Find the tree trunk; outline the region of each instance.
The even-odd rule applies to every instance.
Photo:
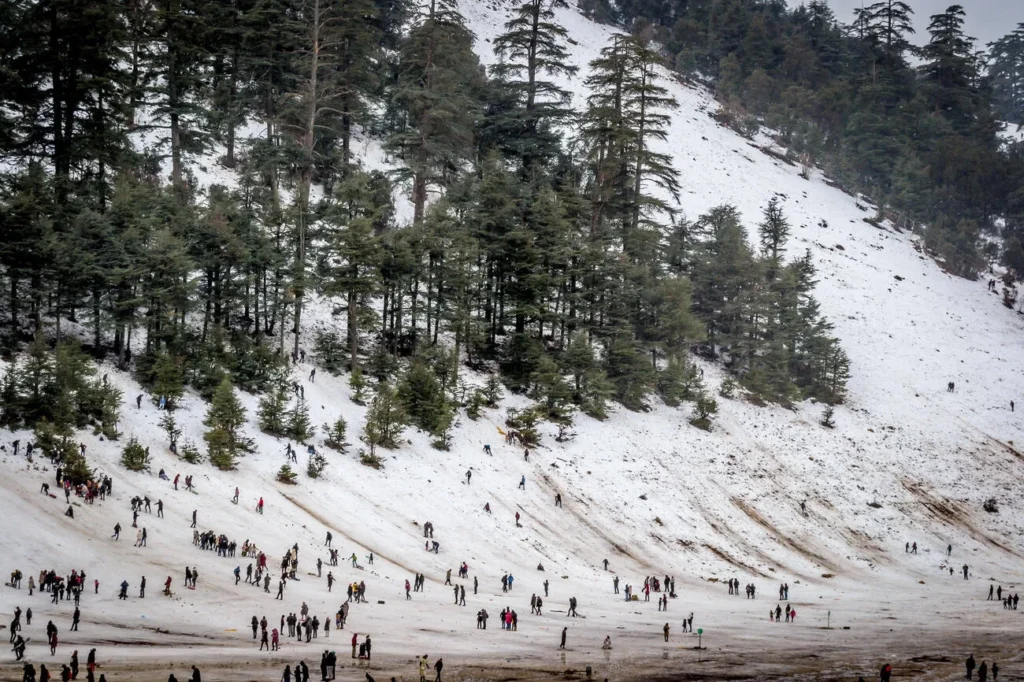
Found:
[[[358,366],[358,299],[356,293],[351,290],[348,293],[347,328],[350,360],[349,361],[349,370],[354,371]]]

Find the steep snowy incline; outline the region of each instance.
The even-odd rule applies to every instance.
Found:
[[[671,601],[672,617],[691,611],[730,653],[715,653],[722,666],[758,666],[766,649],[821,655],[820,669],[847,671],[886,652],[949,653],[943,647],[971,639],[997,646],[1018,623],[975,600],[991,580],[1020,582],[1024,518],[1016,485],[1024,473],[1022,421],[1008,404],[1019,397],[1024,367],[1022,320],[981,283],[953,278],[923,254],[917,236],[869,224],[854,198],[758,149],[773,144],[763,135],[753,143],[714,122],[715,101],[704,91],[670,79],[666,83],[680,104],[665,145],[682,175],[682,208],[691,219],[719,204],[734,203],[752,230],[769,199],[779,193],[793,228],[790,256],[810,248],[819,271],[818,297],[853,363],[849,403],[836,411],[836,429],[820,427],[821,406],[802,404],[791,410],[722,398],[714,430],[710,434],[688,425],[689,411],[656,405],[645,415],[616,410],[605,423],[579,416],[574,440],[558,444],[549,425],[530,459],[501,441],[505,407],[525,404],[512,396],[474,422],[460,412],[451,453],[432,450],[427,437],[408,429],[404,447],[387,455],[381,472],[361,465],[355,455],[365,410],[351,402],[345,376],[308,379],[309,363],[296,367],[317,426],[343,415],[350,425],[350,453],[327,453],[330,463],[322,480],[308,480],[300,454],[298,486],[279,484],[273,476],[284,461],[284,443],[255,432],[256,397],[244,396],[258,450],[230,473],[184,464],[168,451],[153,405],[134,408],[139,386],[124,373],[102,367],[125,392],[123,431],[152,449],[153,471],[196,475],[199,495],[178,491],[152,473],[129,474],[118,463],[121,445],[83,434],[91,463],[115,479],[113,500],[77,506],[74,520],[61,516],[66,505],[37,492],[54,474],[47,464],[0,452],[0,516],[10,522],[0,538],[3,571],[85,568],[101,582],[100,595],[86,597],[86,627],[66,639],[80,650],[100,638],[109,657],[133,662],[138,679],[165,679],[168,662],[251,662],[254,645],[245,629],[253,612],[272,621],[306,601],[320,617],[337,610],[346,581],[366,579],[371,603],[355,607],[348,632],[372,633],[379,650],[407,667],[410,651],[518,668],[587,665],[639,678],[664,652],[668,667],[691,665],[697,652],[660,646],[661,615],[653,602],[627,605],[614,595],[602,559],[624,584],[642,585],[644,575],[675,575],[680,599]],[[249,559],[222,559],[191,546],[190,510],[199,509],[199,527],[257,543],[275,565],[289,546],[300,544],[300,581],[290,582],[282,605],[256,588],[235,585],[230,570]],[[780,644],[777,627],[763,619],[764,603],[726,597],[721,581],[735,577],[772,597],[780,582],[790,583],[801,618]],[[581,74],[565,83],[582,109],[586,69],[613,31],[560,9]],[[463,5],[484,62],[494,62],[490,44],[508,15],[503,4],[467,2]],[[150,546],[134,549],[129,500],[136,493],[167,502],[166,520],[143,516]],[[443,575],[465,561],[481,586],[465,608],[455,607]],[[68,609],[6,589],[0,592],[0,613],[31,602],[39,621],[68,619]],[[473,613],[485,607],[493,618],[508,604],[519,612],[519,633],[475,632]],[[177,415],[187,438],[201,444],[205,405],[190,395]],[[312,348],[313,328],[345,328],[323,299],[310,302],[306,349]],[[121,604],[114,596],[115,585],[147,574],[150,595]],[[329,528],[343,565],[314,572]],[[427,574],[429,589],[406,604],[401,585],[417,571]],[[376,140],[361,140],[356,147],[368,167],[387,167]],[[559,660],[550,653],[564,622],[572,622],[573,651]],[[526,601],[548,579],[552,592],[543,616],[530,615]],[[318,653],[318,647],[289,643],[272,665]],[[440,554],[423,551],[422,523],[435,524]],[[202,578],[195,592],[180,587],[184,565],[198,566]],[[231,182],[210,158],[200,182]],[[576,595],[586,619],[565,620],[566,600]],[[514,596],[500,592],[500,576],[510,570],[517,578]],[[716,366],[700,364],[713,390],[722,379]],[[971,565],[972,583],[948,574],[965,562]],[[172,600],[158,595],[167,574],[176,581]],[[600,659],[600,642],[611,633],[616,651]],[[29,652],[37,659],[44,648],[36,631]],[[324,580],[329,569],[340,581],[329,595]],[[987,498],[997,498],[999,514],[981,511]],[[120,543],[108,538],[118,520],[125,529]],[[917,556],[898,551],[912,540],[922,548]],[[851,632],[821,630],[828,618]],[[260,495],[268,502],[263,517],[252,509]],[[242,489],[242,504],[229,503],[235,485]],[[364,569],[344,565],[353,552]]]

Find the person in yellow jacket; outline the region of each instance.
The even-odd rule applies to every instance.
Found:
[[[419,670],[419,674],[420,682],[426,682],[426,678],[428,667],[428,663],[427,661],[428,657],[425,653],[418,663]]]

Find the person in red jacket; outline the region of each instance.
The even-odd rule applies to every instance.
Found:
[[[354,632],[351,640],[352,652],[352,657],[353,659],[357,657],[358,635],[358,633]]]

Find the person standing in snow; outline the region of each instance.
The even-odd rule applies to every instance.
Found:
[[[466,481],[467,485],[469,485],[471,480],[472,472],[471,470],[467,470],[466,475]]]
[[[561,634],[560,644],[559,649],[564,650],[566,645],[567,631],[567,627],[563,627]]]
[[[192,515],[192,520],[190,528],[196,528],[197,520],[197,510],[193,510]]]
[[[521,480],[518,487],[520,489],[525,490],[525,475],[521,475]]]

